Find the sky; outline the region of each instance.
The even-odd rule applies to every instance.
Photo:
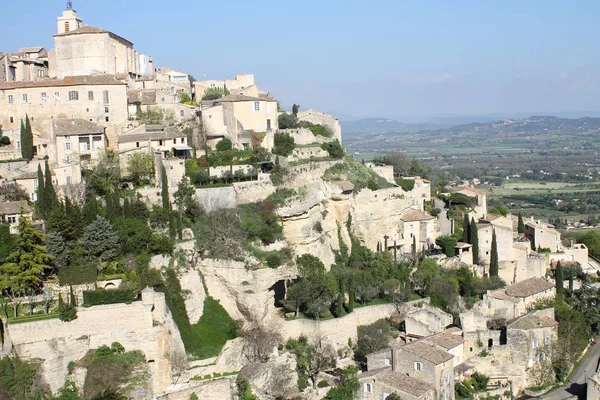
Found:
[[[179,2],[148,0],[73,0],[73,6],[85,24],[109,30],[133,42],[137,51],[153,56],[155,66],[166,66],[189,73],[198,80],[232,78],[238,73],[254,73],[257,85],[278,99],[285,108],[297,102],[302,109],[316,108],[344,118],[383,117],[403,120],[443,115],[506,115],[534,113],[600,112],[600,54],[598,50],[600,6],[599,0],[558,1],[520,0],[381,0],[377,1],[335,0],[276,1],[266,0],[226,0]],[[52,35],[56,33],[56,19],[67,4],[62,0],[35,0],[28,2],[13,1],[3,4],[0,28],[0,51],[12,52],[21,47],[36,46],[53,47]]]

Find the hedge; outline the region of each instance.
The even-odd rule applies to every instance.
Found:
[[[125,303],[129,304],[137,298],[139,291],[135,289],[113,289],[109,290],[83,291],[83,306],[88,307],[97,305],[101,305],[121,303]]]
[[[92,283],[96,282],[97,274],[97,269],[95,265],[76,266],[72,265],[70,266],[65,266],[58,268],[58,273],[59,283],[64,286],[65,285],[79,285],[87,283]]]

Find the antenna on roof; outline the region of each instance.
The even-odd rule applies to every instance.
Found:
[[[65,9],[70,10],[74,9],[72,7],[72,1],[70,0],[68,1],[67,2],[67,8]]]

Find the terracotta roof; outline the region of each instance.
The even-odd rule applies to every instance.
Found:
[[[18,51],[18,53],[38,53],[45,49],[43,48],[45,47],[39,46],[37,47],[30,47],[20,48]]]
[[[523,298],[536,294],[543,292],[554,287],[554,285],[544,279],[540,278],[531,278],[507,287],[505,291],[508,296]]]
[[[66,136],[82,134],[103,134],[105,129],[101,127],[94,123],[84,119],[57,119],[53,121],[53,128],[55,136]]]
[[[491,297],[500,300],[508,301],[514,303],[519,303],[520,301],[518,298],[512,297],[506,294],[506,291],[503,289],[493,291],[489,292],[489,297]]]
[[[428,343],[425,341],[417,341],[403,346],[398,349],[400,350],[404,350],[410,353],[418,356],[437,365],[450,360],[453,359],[453,356],[447,352],[439,349],[432,344]]]
[[[221,97],[221,98],[214,100],[214,102],[231,102],[258,101],[263,101],[265,100],[258,97],[256,97],[241,95],[232,94],[230,95]]]
[[[90,75],[88,76],[74,76],[66,77],[63,79],[48,79],[39,81],[27,82],[4,82],[0,83],[0,90],[7,89],[25,88],[44,87],[78,86],[79,85],[126,85],[126,83],[118,80],[112,75]]]
[[[531,313],[520,317],[516,319],[512,322],[507,325],[508,328],[512,329],[527,330],[532,329],[554,327],[558,326],[558,322],[551,318],[547,316],[538,317],[535,313]]]
[[[58,37],[75,35],[86,34],[108,34],[116,38],[126,42],[132,46],[133,46],[133,43],[123,38],[122,37],[111,32],[103,29],[88,25],[86,25],[78,29],[54,35],[54,37]]]
[[[580,263],[576,261],[557,260],[552,260],[550,264],[551,269],[555,269],[557,265],[558,262],[560,261],[561,265],[561,267],[569,266],[580,265]]]
[[[420,397],[424,395],[428,392],[434,390],[434,387],[430,384],[424,381],[392,370],[391,367],[385,367],[365,372],[358,376],[359,380],[365,380],[363,379],[373,378],[390,387],[416,397]]]
[[[31,208],[26,201],[12,201],[8,202],[4,202],[0,203],[0,215],[21,214],[21,210],[25,214],[31,212]]]
[[[553,233],[553,234],[560,235],[560,231],[559,233],[556,229],[555,230],[553,225],[541,223],[539,225],[537,222],[533,221],[529,221],[525,223],[525,225],[537,229],[545,230],[545,231]]]
[[[480,195],[486,195],[487,193],[485,190],[479,189],[472,187],[461,187],[463,188],[458,188],[452,191],[455,192],[460,192],[465,191],[470,192],[476,195],[482,194]]]
[[[186,137],[186,134],[180,131],[175,127],[155,125],[143,125],[134,129],[128,133],[121,134],[118,138],[118,143],[126,143],[149,140],[165,140],[177,138]]]
[[[454,334],[447,332],[440,332],[440,333],[427,337],[426,340],[427,341],[444,348],[448,350],[460,345],[460,344],[464,343],[464,339],[459,335]]]
[[[502,216],[493,214],[488,214],[484,217],[479,219],[481,220],[491,222],[500,218],[504,218]]]
[[[417,210],[411,210],[401,215],[401,219],[406,222],[413,221],[424,221],[436,219],[434,217],[424,212]]]

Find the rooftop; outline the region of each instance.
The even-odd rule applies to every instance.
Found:
[[[539,316],[534,313],[530,313],[513,320],[513,322],[509,323],[507,327],[512,329],[525,330],[541,328],[555,327],[558,326],[558,322],[548,316]]]
[[[39,53],[44,50],[44,47],[40,46],[36,46],[38,47],[30,47],[20,48],[18,51],[18,53]]]
[[[430,336],[426,338],[427,341],[444,348],[448,350],[458,346],[465,342],[462,336],[448,332],[440,332],[440,333]]]
[[[458,242],[456,246],[454,247],[457,248],[462,249],[469,248],[473,247],[473,245],[468,243],[462,242]]]
[[[385,367],[365,372],[357,377],[361,380],[371,378],[377,379],[382,383],[398,390],[416,397],[421,397],[431,390],[434,390],[434,387],[428,383],[424,381],[392,370],[391,367]]]
[[[436,219],[434,217],[424,212],[417,210],[411,210],[401,215],[401,219],[406,222],[419,221],[424,221]]]
[[[92,75],[88,76],[74,76],[66,77],[63,79],[48,79],[39,81],[25,82],[0,82],[0,90],[23,88],[50,87],[72,86],[87,85],[126,85],[126,82],[117,80],[114,76],[108,75]]]
[[[171,126],[153,125],[142,125],[127,132],[118,137],[118,143],[126,143],[149,140],[165,140],[177,138],[186,137],[186,134]]]
[[[405,345],[397,349],[399,350],[403,350],[420,357],[437,365],[450,360],[453,359],[453,356],[447,352],[439,349],[432,344],[425,341],[417,341]]]
[[[265,101],[265,99],[262,99],[258,97],[247,96],[243,95],[229,94],[231,95],[224,96],[218,99],[214,100],[214,102],[238,102],[253,101],[251,102],[260,101]]]
[[[57,119],[53,121],[53,131],[56,136],[66,136],[82,134],[103,134],[105,129],[99,126],[94,123],[84,119]]]
[[[461,187],[463,188],[458,188],[452,191],[453,192],[470,192],[475,195],[486,195],[487,193],[485,190],[479,189],[472,187]]]
[[[509,286],[505,289],[506,295],[514,297],[523,298],[531,296],[535,294],[541,293],[545,291],[554,287],[554,285],[544,279],[540,278],[531,278]]]
[[[103,29],[88,25],[82,27],[71,31],[58,34],[55,34],[54,37],[60,37],[76,35],[87,34],[108,34],[112,36],[116,39],[123,41],[132,46],[133,46],[133,43],[123,38],[122,37],[111,32]]]
[[[4,202],[0,203],[0,215],[4,215],[21,214],[21,210],[24,213],[30,213],[31,209],[26,201],[11,201],[9,202]]]

